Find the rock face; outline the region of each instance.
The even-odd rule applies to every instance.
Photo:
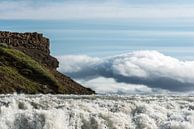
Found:
[[[58,94],[56,93],[65,94],[95,94],[95,92],[88,88],[82,86],[68,77],[60,73],[56,70],[59,64],[56,58],[55,58],[50,55],[49,44],[49,39],[45,37],[41,34],[35,32],[33,33],[20,33],[12,32],[0,31],[0,93],[11,93],[15,92],[24,93],[51,93]]]
[[[44,35],[36,32],[32,33],[18,33],[14,32],[0,31],[0,43],[4,43],[8,45],[9,46],[21,51],[35,59],[37,61],[51,69],[55,69],[58,67],[59,63],[55,57],[50,56],[49,43],[49,39],[45,37],[42,36]]]

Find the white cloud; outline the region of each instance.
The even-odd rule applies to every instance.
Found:
[[[47,4],[42,4],[34,6],[32,3],[27,1],[15,2],[11,1],[13,2],[0,2],[0,19],[55,19],[53,20],[60,19],[115,19],[154,19],[158,19],[189,18],[193,18],[194,16],[194,5],[153,5],[136,5],[119,2],[112,1],[104,2],[74,2],[67,1],[61,2],[54,2]]]
[[[146,78],[163,77],[171,78],[180,81],[185,82],[189,82],[194,83],[194,61],[181,61],[172,57],[166,56],[156,51],[138,51],[132,53],[120,55],[113,58],[110,60],[113,60],[111,66],[112,66],[112,70],[117,74],[118,74],[129,77],[132,76],[142,77]]]
[[[138,51],[129,53],[112,57],[104,58],[105,59],[94,58],[86,56],[67,56],[59,57],[60,62],[60,66],[59,70],[73,77],[73,78],[89,80],[99,77],[112,78],[118,82],[129,84],[140,84],[155,88],[161,88],[171,90],[179,91],[183,91],[187,90],[194,89],[194,61],[182,61],[172,57],[166,56],[156,51]]]
[[[76,72],[80,71],[84,69],[88,69],[92,67],[94,67],[92,66],[98,62],[99,63],[100,63],[100,59],[98,58],[88,57],[90,56],[84,55],[68,55],[66,56],[62,56],[58,57],[58,59],[60,63],[61,66],[64,66],[59,68],[58,70],[61,71],[62,71],[66,73],[71,72]]]
[[[151,93],[153,92],[152,89],[144,85],[138,85],[132,84],[120,83],[116,82],[113,78],[110,78],[98,77],[87,81],[85,80],[79,80],[77,81],[87,87],[91,88],[97,93],[105,94],[109,93],[114,94],[128,94],[145,93]]]

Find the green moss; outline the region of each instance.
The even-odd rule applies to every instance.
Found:
[[[49,79],[49,80],[53,81],[54,84],[57,84],[56,80],[54,78],[49,72],[46,68],[42,67],[39,63],[35,61],[30,57],[19,51],[13,49],[5,48],[0,47],[0,51],[3,52],[3,53],[8,55],[13,58],[27,67],[27,68],[32,69],[37,72],[37,73],[42,75]]]
[[[0,66],[0,73],[1,77],[3,80],[0,85],[1,86],[0,90],[4,93],[5,91],[5,94],[8,89],[8,91],[17,92],[21,92],[25,90],[26,92],[31,93],[35,93],[39,92],[40,88],[39,86],[40,86],[39,84],[29,80],[19,74],[16,69],[15,69],[11,67],[4,66]],[[6,88],[2,86],[6,85]]]
[[[0,43],[0,47],[8,48],[8,45],[5,43]]]
[[[25,54],[17,50],[0,46],[0,85],[1,87],[0,92],[4,92],[7,90],[13,91],[17,91],[18,90],[22,92],[24,89],[24,92],[32,93],[41,92],[48,92],[63,93],[64,89],[61,85],[55,78],[49,70]],[[7,85],[7,88],[2,88],[2,87]],[[5,91],[1,91],[2,89],[5,90]],[[46,91],[41,91],[41,90],[45,90]]]

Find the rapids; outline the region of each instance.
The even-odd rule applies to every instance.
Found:
[[[13,94],[11,95],[0,95],[0,129],[194,129],[194,96],[166,96],[162,95],[154,96],[123,96],[109,95],[105,96],[101,95],[97,96],[96,95],[90,96],[61,95],[21,95]]]

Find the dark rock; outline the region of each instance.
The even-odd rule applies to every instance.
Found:
[[[23,75],[27,75],[28,76],[32,75],[32,71],[28,69],[21,69],[20,71]]]
[[[59,63],[56,58],[55,58],[50,55],[49,44],[49,39],[45,37],[42,36],[44,35],[36,32],[32,33],[18,33],[14,32],[0,31],[0,45],[6,46],[7,47],[9,46],[21,51],[35,59],[37,61],[51,69],[55,69],[58,67]]]
[[[39,93],[49,93],[58,94],[56,93],[65,94],[95,94],[95,92],[88,88],[86,88],[72,80],[72,79],[60,73],[56,70],[59,64],[56,58],[55,58],[50,55],[49,44],[49,39],[44,37],[43,38],[43,34],[35,33],[37,32],[31,33],[20,33],[12,32],[0,31],[0,45],[1,49],[0,54],[0,93],[11,93],[15,92],[20,93],[28,93],[32,94]],[[14,57],[16,54],[10,55],[3,51],[4,50],[6,51],[11,49],[17,53],[22,53],[22,57],[26,59],[21,61]],[[29,63],[32,65],[28,65],[30,56],[32,61],[37,63]],[[33,67],[37,64],[36,68]]]

